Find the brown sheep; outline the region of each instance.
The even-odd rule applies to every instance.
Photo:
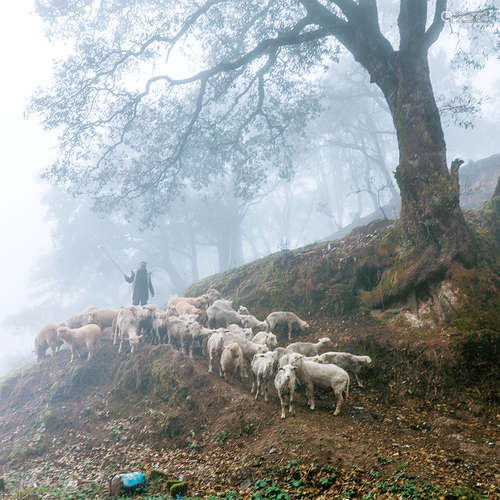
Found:
[[[34,350],[37,361],[41,361],[41,359],[45,357],[47,348],[51,347],[50,348],[52,352],[52,357],[54,357],[57,350],[63,343],[58,337],[57,332],[58,325],[52,323],[44,326],[35,337],[34,346]]]
[[[75,358],[75,352],[81,356],[80,351],[81,347],[86,347],[88,351],[88,361],[92,358],[98,348],[101,335],[101,330],[99,326],[94,324],[89,324],[82,327],[74,329],[70,329],[66,327],[59,327],[57,330],[58,338],[63,340],[69,347],[71,351],[71,358],[70,362],[73,362]]]
[[[238,373],[241,381],[248,376],[246,364],[241,347],[236,343],[232,343],[224,347],[220,359],[220,370],[225,380],[227,380],[227,374],[230,373],[234,376]]]
[[[112,327],[114,319],[115,319],[119,311],[115,309],[105,308],[94,308],[87,313],[88,324],[97,324],[102,330],[108,327]]]
[[[178,310],[180,314],[179,307],[182,304],[188,304],[197,308],[201,308],[205,309],[208,305],[208,300],[206,296],[203,295],[199,297],[177,297],[171,298],[168,302],[168,307],[175,306]]]

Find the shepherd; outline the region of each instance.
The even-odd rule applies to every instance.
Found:
[[[139,268],[135,273],[132,269],[130,277],[125,274],[124,275],[125,280],[129,283],[133,283],[133,305],[144,305],[148,303],[149,297],[149,292],[153,298],[154,296],[154,290],[151,279],[151,273],[147,271],[146,262],[142,261]]]

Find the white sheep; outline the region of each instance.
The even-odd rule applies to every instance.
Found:
[[[241,336],[225,332],[224,335],[224,345],[227,345],[228,343],[235,342],[239,344],[242,350],[244,356],[249,364],[255,354],[264,353],[269,350],[267,346],[255,343]]]
[[[99,326],[94,324],[90,324],[79,328],[73,329],[62,326],[57,329],[58,338],[64,341],[69,347],[71,351],[71,358],[70,363],[74,362],[75,356],[75,352],[81,356],[80,348],[86,347],[88,351],[88,360],[90,360],[96,352],[99,345],[99,341],[101,336],[101,330]]]
[[[184,316],[180,317],[169,317],[167,320],[167,326],[168,342],[173,345],[176,345],[181,351],[186,352],[186,345],[191,342],[191,336],[189,330],[191,324],[196,322],[194,317]]]
[[[311,359],[323,364],[334,364],[354,374],[357,382],[360,387],[365,387],[358,376],[363,366],[371,365],[372,361],[369,356],[360,356],[345,352],[326,352]]]
[[[193,359],[193,350],[195,346],[201,351],[202,355],[206,355],[206,347],[208,338],[216,331],[205,327],[201,326],[198,328],[193,328],[189,330],[191,336],[189,348],[189,356]]]
[[[290,350],[298,353],[308,357],[316,356],[323,353],[328,351],[334,345],[330,338],[325,337],[319,339],[316,343],[306,342],[298,342],[290,344],[286,348]]]
[[[220,331],[217,331],[208,338],[207,345],[206,349],[209,360],[208,370],[211,374],[213,371],[213,364],[216,363],[219,365],[219,373],[221,376],[220,365],[220,357],[222,353],[224,346],[224,332]]]
[[[186,328],[181,333],[182,337],[180,338],[181,342],[181,348],[188,354],[190,358],[194,358],[193,351],[195,346],[199,347],[203,354],[204,350],[204,346],[208,338],[214,331],[203,327],[192,317],[187,318],[183,317],[179,319],[186,321]]]
[[[273,333],[269,333],[264,331],[258,333],[252,338],[252,342],[257,343],[262,345],[266,345],[269,349],[273,349],[277,347],[278,346],[278,342],[276,337]]]
[[[282,324],[286,324],[288,329],[288,339],[291,340],[291,337],[293,326],[295,326],[302,332],[306,331],[309,327],[309,324],[305,321],[299,318],[295,313],[291,312],[277,311],[279,312],[273,312],[268,315],[265,320],[267,327],[267,331],[274,331],[277,325]]]
[[[120,338],[119,352],[122,352],[124,342],[126,339],[129,343],[132,355],[134,352],[136,347],[139,343],[142,336],[138,334],[140,321],[137,315],[137,309],[133,306],[127,306],[119,309],[115,324],[115,329],[113,337],[113,342],[114,346]]]
[[[286,366],[280,367],[275,377],[274,382],[275,388],[276,388],[281,405],[281,420],[286,418],[285,412],[286,400],[286,395],[288,395],[289,401],[289,414],[295,415],[293,404],[294,395],[296,386],[296,367],[292,365],[288,364]]]
[[[242,326],[241,316],[235,311],[221,306],[217,304],[223,301],[217,299],[207,310],[208,326],[212,328],[226,327],[231,324],[236,324]]]
[[[152,322],[152,329],[154,333],[156,341],[159,344],[163,342],[166,337],[168,314],[166,311],[157,310],[154,314]]]
[[[88,320],[88,312],[84,312],[84,313],[76,315],[74,315],[70,317],[66,320],[61,323],[60,326],[64,326],[69,328],[72,329],[79,328],[89,323]]]
[[[277,364],[278,360],[277,353],[273,351],[255,354],[252,359],[251,364],[252,383],[251,392],[255,391],[255,400],[257,400],[261,387],[263,387],[264,396],[264,400],[268,402],[268,386],[273,379],[277,368]]]
[[[41,361],[41,359],[45,357],[47,348],[51,347],[50,348],[52,352],[52,357],[54,357],[58,349],[62,345],[63,341],[58,338],[57,329],[59,325],[52,323],[44,326],[38,333],[35,338],[34,343],[34,351],[37,361]]]
[[[248,363],[252,359],[255,354],[267,352],[268,348],[262,345],[254,343],[240,335],[230,333],[226,331],[217,331],[209,337],[207,344],[207,348],[209,359],[209,372],[212,372],[213,363],[219,361],[224,346],[234,342],[239,344],[242,350],[244,356]]]
[[[225,299],[219,298],[218,299],[214,301],[211,305],[217,308],[220,308],[229,310],[233,310],[233,301],[229,299]]]
[[[206,309],[209,301],[207,295],[203,295],[198,297],[177,297],[171,298],[168,302],[168,307],[172,306],[177,308],[182,305],[188,304],[193,306],[197,308],[202,308]]]
[[[129,306],[134,312],[137,319],[137,334],[141,339],[143,336],[146,342],[153,343],[155,339],[154,338],[153,322],[157,309],[155,305],[151,304],[147,304],[143,306]]]
[[[349,391],[350,379],[348,373],[342,368],[334,364],[322,364],[306,359],[302,355],[298,354],[289,355],[289,363],[297,368],[297,376],[301,384],[305,386],[309,406],[311,410],[315,410],[314,391],[314,386],[326,389],[330,388],[334,391],[336,398],[336,407],[333,415],[339,415],[343,400],[348,397]],[[280,365],[283,358],[283,356],[280,360]]]
[[[246,364],[241,347],[236,343],[232,343],[226,346],[225,346],[220,357],[220,371],[224,379],[227,380],[227,374],[230,373],[234,376],[238,373],[241,381],[248,376]]]
[[[250,315],[249,310],[248,311],[247,307],[240,305],[237,312],[241,315]]]
[[[118,313],[117,309],[91,307],[87,312],[87,316],[86,320],[88,324],[96,324],[103,330],[108,327],[112,327],[114,321]]]
[[[244,327],[246,328],[250,328],[254,331],[259,331],[263,329],[267,329],[267,322],[258,320],[255,316],[249,314],[245,315],[241,315],[241,313],[240,312],[241,317],[241,321]]]
[[[247,339],[251,340],[253,336],[253,332],[252,332],[251,328],[242,328],[242,327],[235,324],[230,324],[224,329],[227,331],[231,333],[240,335]]]
[[[195,305],[185,302],[178,302],[175,306],[178,316],[195,316],[198,322],[204,323],[206,316],[206,312],[204,308],[193,306]]]
[[[275,350],[276,354],[277,352],[278,360],[279,360],[284,356],[288,354],[292,354],[295,352],[285,348],[281,347],[277,347]]]

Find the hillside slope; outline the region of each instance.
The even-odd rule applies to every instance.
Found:
[[[169,345],[140,345],[136,355],[118,354],[108,340],[94,359],[70,364],[68,351],[19,371],[0,381],[0,477],[6,480],[5,498],[105,498],[108,480],[114,473],[135,470],[163,472],[159,480],[149,482],[148,498],[165,498],[166,480],[181,477],[189,482],[191,494],[199,498],[364,498],[497,498],[500,493],[498,415],[500,320],[498,257],[500,196],[496,196],[479,212],[468,213],[481,247],[482,261],[476,269],[454,268],[437,283],[416,291],[412,301],[375,309],[368,300],[390,258],[392,225],[379,220],[335,242],[324,242],[291,252],[283,252],[193,284],[185,294],[199,294],[212,285],[260,317],[275,309],[292,309],[308,320],[312,327],[305,339],[313,340],[326,335],[333,339],[336,349],[372,356],[373,366],[362,374],[367,386],[362,390],[354,384],[339,417],[331,415],[332,394],[318,394],[317,411],[308,411],[303,395],[298,396],[296,416],[282,422],[275,394],[268,403],[253,400],[248,382],[227,382],[208,372],[206,359],[189,359]],[[281,346],[288,341],[280,336]]]
[[[233,491],[247,499],[275,482],[277,489],[299,499],[306,491],[319,498],[360,498],[372,491],[375,497],[390,487],[395,491],[454,491],[458,499],[462,493],[474,496],[493,494],[498,456],[495,441],[495,423],[481,406],[442,401],[438,404],[407,399],[404,405],[394,397],[387,399],[366,374],[367,389],[354,387],[340,417],[331,416],[331,395],[320,396],[317,411],[311,412],[306,408],[304,398],[299,396],[296,415],[281,422],[276,397],[268,403],[254,401],[247,384],[225,382],[216,375],[208,374],[206,360],[190,360],[169,345],[142,346],[136,356],[119,355],[113,346],[106,344],[94,360],[69,364],[69,353],[65,351],[39,364],[34,364],[4,380],[0,387],[0,476],[6,479],[10,498],[74,498],[104,498],[108,480],[116,471],[161,469],[169,478],[181,476],[190,483],[191,493],[204,496]],[[403,388],[405,380],[391,382]],[[157,483],[155,492],[162,491],[162,483]]]

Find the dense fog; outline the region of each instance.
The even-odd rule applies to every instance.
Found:
[[[4,343],[0,358],[0,376],[32,359],[32,338],[46,322],[59,322],[91,305],[116,307],[130,302],[131,291],[122,274],[136,269],[140,261],[147,260],[156,292],[153,303],[161,306],[195,280],[241,265],[272,253],[297,248],[320,240],[342,236],[352,228],[376,218],[396,219],[399,209],[399,191],[393,175],[399,158],[394,126],[381,92],[369,82],[368,74],[347,53],[341,52],[338,63],[329,64],[306,82],[313,92],[317,109],[289,139],[295,147],[291,163],[255,180],[256,189],[238,193],[235,189],[239,182],[229,168],[225,175],[216,175],[205,187],[187,187],[164,213],[145,217],[129,210],[95,211],[93,202],[85,197],[73,197],[60,186],[50,185],[38,176],[55,151],[46,149],[55,142],[52,133],[44,132],[33,115],[24,123],[26,139],[4,149],[8,154],[1,172],[3,199],[1,206],[2,232],[10,240],[2,252],[3,272],[0,334]],[[436,98],[441,109],[449,160],[463,157],[462,204],[470,198],[472,190],[483,191],[485,200],[494,188],[475,177],[472,162],[498,153],[498,123],[500,115],[500,61],[492,57],[475,70],[453,62],[455,35],[446,28],[430,54],[431,70]],[[16,106],[6,106],[9,118],[2,127],[3,140],[8,139],[11,125],[20,123],[26,101],[33,91],[32,87],[3,90],[2,101],[16,101]],[[59,49],[43,45],[44,50],[55,52],[45,59],[45,77],[50,74],[51,57],[55,57]],[[27,9],[18,13],[18,22],[39,23]],[[34,44],[44,41],[40,26],[32,34]]]

